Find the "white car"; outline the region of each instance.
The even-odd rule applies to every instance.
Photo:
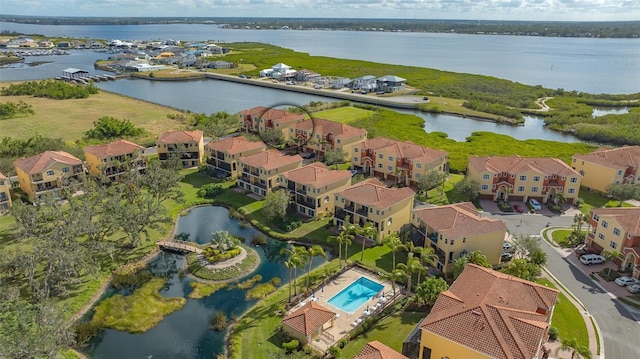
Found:
[[[627,290],[632,293],[635,294],[640,293],[640,284],[635,284],[627,286]]]
[[[579,260],[584,264],[586,265],[599,264],[605,263],[605,258],[599,255],[593,254],[586,254],[581,256]]]
[[[625,286],[637,284],[639,283],[638,280],[632,277],[623,276],[615,279],[615,283],[619,285],[624,287]]]
[[[535,199],[530,199],[529,202],[530,206],[535,210],[541,210],[542,208],[539,202]]]
[[[515,246],[512,244],[508,242],[504,242],[503,245],[503,252],[507,252],[510,253],[514,251],[515,251]]]

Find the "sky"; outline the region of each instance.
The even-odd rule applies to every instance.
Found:
[[[500,20],[571,21],[640,21],[640,0],[635,0],[0,0],[0,15],[62,16],[141,17],[242,17],[373,18],[439,19]]]

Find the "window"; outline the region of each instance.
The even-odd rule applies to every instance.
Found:
[[[388,161],[393,161],[393,156],[389,156],[388,159]]]
[[[531,192],[537,193],[539,189],[540,188],[536,186],[532,186],[531,188]]]
[[[452,239],[450,243],[452,245],[454,245],[454,239]]]
[[[392,171],[393,170],[392,166],[388,166],[387,169],[388,171]]]
[[[62,170],[63,173],[69,173],[69,169],[68,167],[64,167]]]
[[[604,240],[605,238],[605,237],[601,232],[600,234],[599,232],[598,237],[600,240]]]
[[[533,176],[533,181],[536,182],[540,182],[541,177],[539,176]]]
[[[481,190],[488,190],[488,185],[484,184],[482,185],[481,186]]]
[[[466,237],[463,238],[463,243],[466,243]]]
[[[594,221],[598,222],[599,221],[599,217],[598,214],[594,213],[593,216]]]
[[[378,166],[378,168],[382,168],[383,167],[381,163],[379,163]]]
[[[354,155],[353,160],[354,162],[358,162],[358,157],[355,157]]]
[[[617,247],[617,243],[613,241],[610,241],[610,244],[609,244],[612,249],[616,249]]]
[[[614,228],[613,233],[615,234],[613,235],[619,236],[620,234],[620,230],[618,228]]]
[[[525,188],[524,186],[518,186],[517,191],[520,192],[524,192]]]
[[[341,140],[339,139],[337,139],[337,143],[340,144],[341,142]]]
[[[603,228],[608,228],[608,222],[603,220],[602,225]]]
[[[619,176],[623,174],[623,171],[621,170],[619,170],[617,174],[619,175]]]
[[[562,176],[561,179],[562,180],[564,181],[566,178],[565,176]]]
[[[483,174],[483,175],[482,179],[484,180],[488,180],[490,179],[490,175],[488,174]]]
[[[54,175],[54,171],[53,170],[49,170],[45,173],[47,174],[45,175],[52,176]]]
[[[379,159],[383,159],[383,154],[379,154],[378,158],[379,156]]]
[[[376,215],[380,215],[380,211],[378,210],[376,210]]]
[[[570,179],[570,183],[577,183],[577,178],[575,177],[571,177]]]
[[[492,189],[496,189],[496,184],[493,184],[492,187]]]
[[[511,174],[511,178],[515,178],[515,174]]]
[[[358,151],[358,148],[355,148],[353,149],[354,153],[358,153],[359,149]]]
[[[527,179],[526,175],[521,175],[519,178],[520,181],[526,181]]]
[[[416,168],[421,169],[422,168],[422,164],[421,163],[417,163],[416,166]]]
[[[445,238],[445,244],[448,244],[448,238]]]
[[[568,188],[568,193],[571,194],[575,194],[575,189],[573,188],[569,189]]]
[[[416,178],[420,178],[422,176],[418,173],[416,174],[415,175]]]

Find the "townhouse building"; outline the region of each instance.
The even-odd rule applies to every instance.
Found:
[[[342,150],[347,160],[351,156],[354,148],[360,146],[361,143],[367,139],[367,130],[356,128],[352,126],[323,119],[314,119],[300,122],[298,122],[289,128],[289,138],[295,137],[298,143],[302,143],[302,150],[306,152],[312,152],[324,157],[326,150]]]
[[[598,251],[606,250],[613,250],[621,253],[623,257],[613,261],[623,270],[630,270],[635,278],[640,278],[640,207],[619,207],[615,208],[595,208],[591,209],[589,224],[591,229],[587,237],[587,245]]]
[[[276,188],[280,186],[280,175],[290,170],[301,167],[303,158],[298,155],[286,155],[275,149],[269,149],[269,150],[238,158],[242,169],[242,173],[238,180],[238,186],[247,191],[263,197]]]
[[[260,134],[269,131],[276,131],[281,134],[286,141],[289,137],[290,132],[288,128],[299,122],[302,122],[308,118],[302,114],[297,114],[284,110],[282,110],[260,106],[239,112],[238,116],[240,124],[240,131]]]
[[[82,160],[64,151],[47,151],[31,157],[19,159],[14,162],[21,190],[31,198],[38,198],[42,195],[49,192],[56,192],[65,187],[72,181],[81,181],[82,179],[80,175],[85,173],[85,169]]]
[[[389,188],[377,179],[371,178],[360,182],[335,194],[334,225],[340,227],[346,222],[363,226],[370,221],[377,230],[376,240],[381,240],[388,235],[398,231],[411,220],[411,211],[413,207],[415,192],[408,187],[398,188]]]
[[[640,146],[624,146],[620,148],[601,148],[589,154],[577,154],[572,157],[571,167],[577,171],[583,176],[581,185],[589,189],[598,191],[603,193],[607,193],[607,188],[610,184],[631,183],[640,183]]]
[[[83,149],[87,168],[90,174],[97,176],[105,176],[113,181],[118,179],[124,172],[135,171],[139,173],[144,173],[146,166],[146,161],[144,157],[144,147],[124,139],[121,139],[105,144],[93,146],[87,146]]]
[[[447,152],[426,147],[409,142],[404,142],[381,137],[377,137],[365,141],[353,148],[352,165],[369,175],[393,180],[397,183],[409,186],[418,184],[421,178],[431,171],[436,171],[443,174],[448,174]]]
[[[482,199],[489,199],[495,201],[527,201],[532,198],[544,203],[557,204],[562,196],[567,203],[573,204],[578,195],[582,177],[578,172],[559,159],[549,158],[525,158],[517,156],[490,156],[486,157],[476,156],[470,156],[467,171],[467,177],[480,184],[480,195]]]
[[[331,170],[321,162],[317,162],[312,164],[288,171],[280,175],[280,185],[285,188],[290,195],[298,213],[310,217],[317,217],[334,211],[334,207],[335,193],[343,190],[347,188],[351,185],[351,173],[347,170]]]
[[[161,134],[156,142],[159,161],[164,164],[169,160],[178,160],[183,168],[197,167],[204,162],[204,143],[203,132],[200,130],[189,131],[178,130],[174,131],[168,131]],[[174,156],[178,158],[173,159]]]
[[[220,171],[226,177],[230,177],[235,180],[241,174],[242,170],[239,161],[240,157],[247,156],[266,150],[266,145],[261,141],[252,141],[243,136],[237,136],[228,138],[215,142],[208,143],[206,147],[208,155],[207,163],[213,167],[215,171]]]
[[[471,202],[460,203],[435,207],[426,207],[413,210],[411,223],[414,227],[412,238],[432,247],[438,256],[437,270],[448,272],[452,270],[452,264],[453,260],[478,250],[485,256],[493,266],[501,263],[502,246],[507,236],[507,227],[503,221],[479,216],[477,209]]]
[[[12,205],[12,201],[10,193],[11,186],[10,179],[6,176],[0,172],[0,213],[8,211]]]

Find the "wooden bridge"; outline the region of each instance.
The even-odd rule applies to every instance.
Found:
[[[202,249],[195,245],[190,242],[177,241],[173,240],[166,240],[157,242],[158,247],[161,249],[178,252],[183,253],[189,253],[194,252],[198,254],[202,254]]]

